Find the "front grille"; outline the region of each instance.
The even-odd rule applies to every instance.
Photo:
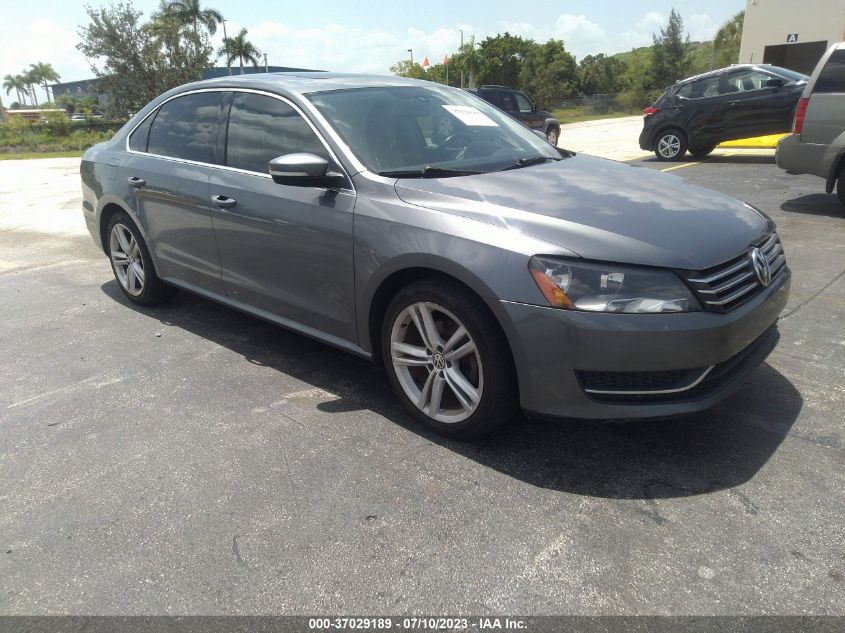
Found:
[[[738,378],[761,362],[775,346],[780,337],[777,328],[774,324],[746,348],[727,360],[705,369],[680,370],[676,372],[596,372],[576,371],[577,376],[588,397],[598,402],[609,404],[642,404],[687,402],[707,398],[736,383]],[[663,387],[642,389],[640,393],[604,393],[596,392],[596,385],[608,383],[592,382],[597,374],[608,374],[614,376],[614,385],[619,386],[638,383],[647,374],[657,377],[655,381],[660,382],[665,377],[666,383]],[[683,375],[673,387],[669,386],[668,379],[671,374]],[[630,391],[622,388],[607,388],[603,391]],[[678,388],[685,385],[689,388]]]
[[[755,274],[750,256],[749,250],[724,263],[701,271],[691,272],[685,277],[706,310],[718,312],[728,312],[748,301],[763,289]],[[773,232],[758,245],[769,264],[771,283],[786,270],[784,252],[777,233]]]

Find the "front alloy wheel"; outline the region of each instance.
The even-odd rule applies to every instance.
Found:
[[[381,350],[385,368],[394,391],[413,417],[441,434],[456,438],[467,439],[481,436],[513,419],[518,409],[518,394],[514,369],[509,346],[496,319],[481,299],[465,286],[453,280],[441,278],[430,278],[417,281],[400,290],[387,307],[381,333]]]
[[[430,302],[417,302],[405,308],[394,322],[391,335],[391,358],[394,370],[405,395],[425,415],[439,422],[450,423],[460,422],[470,417],[476,410],[483,394],[483,365],[475,343],[460,320],[445,308]]]

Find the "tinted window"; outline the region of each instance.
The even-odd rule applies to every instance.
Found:
[[[155,116],[155,112],[146,118],[133,132],[130,136],[129,141],[129,148],[135,151],[146,152],[150,128]]]
[[[719,95],[719,76],[714,76],[692,82],[692,89],[691,87],[692,98],[705,98]]]
[[[517,103],[519,111],[523,113],[529,113],[533,111],[533,107],[529,99],[524,95],[520,93],[514,93]]]
[[[276,98],[249,93],[235,93],[229,117],[227,142],[226,165],[236,168],[268,174],[268,164],[272,159],[288,154],[302,152],[315,154],[331,160],[324,146],[304,119],[290,105]]]
[[[517,111],[517,107],[515,102],[511,93],[505,92],[500,93],[501,97],[502,105],[502,109],[508,112],[513,112]]]
[[[818,93],[845,93],[845,50],[837,50],[831,56],[821,72],[814,87],[813,92]]]
[[[767,81],[773,77],[766,73],[756,70],[749,69],[730,73],[726,76],[726,86],[723,91],[729,93],[743,92],[767,88]]]
[[[148,148],[149,153],[208,163],[215,163],[215,152],[221,99],[223,92],[207,92],[194,94],[176,98],[164,104],[157,114],[150,130]]]
[[[688,83],[680,86],[675,95],[686,98],[692,98],[692,83]]]

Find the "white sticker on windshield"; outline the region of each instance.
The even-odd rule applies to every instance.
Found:
[[[473,106],[442,105],[441,106],[467,126],[499,126],[496,122]]]

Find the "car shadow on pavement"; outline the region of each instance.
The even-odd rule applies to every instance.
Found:
[[[799,414],[804,402],[792,383],[769,365],[760,366],[737,392],[712,410],[674,419],[622,422],[568,421],[540,422],[520,417],[497,434],[475,442],[463,442],[446,439],[413,422],[392,392],[383,369],[378,365],[242,313],[182,291],[168,305],[150,309],[131,305],[113,280],[101,286],[103,292],[123,306],[226,347],[252,363],[268,367],[337,396],[315,406],[326,414],[367,410],[479,464],[535,486],[579,495],[624,499],[654,499],[692,496],[735,487],[751,479],[774,453]]]
[[[754,165],[759,164],[775,164],[775,159],[774,154],[770,155],[756,155],[734,154],[711,154],[704,158],[698,159],[688,155],[679,161],[660,161],[655,157],[644,158],[641,162],[645,163],[665,165],[668,168],[688,163],[727,164],[733,165],[744,164]]]
[[[785,202],[780,205],[781,210],[790,213],[796,213],[841,218],[845,218],[845,208],[840,202],[836,194],[816,193],[806,194]]]

